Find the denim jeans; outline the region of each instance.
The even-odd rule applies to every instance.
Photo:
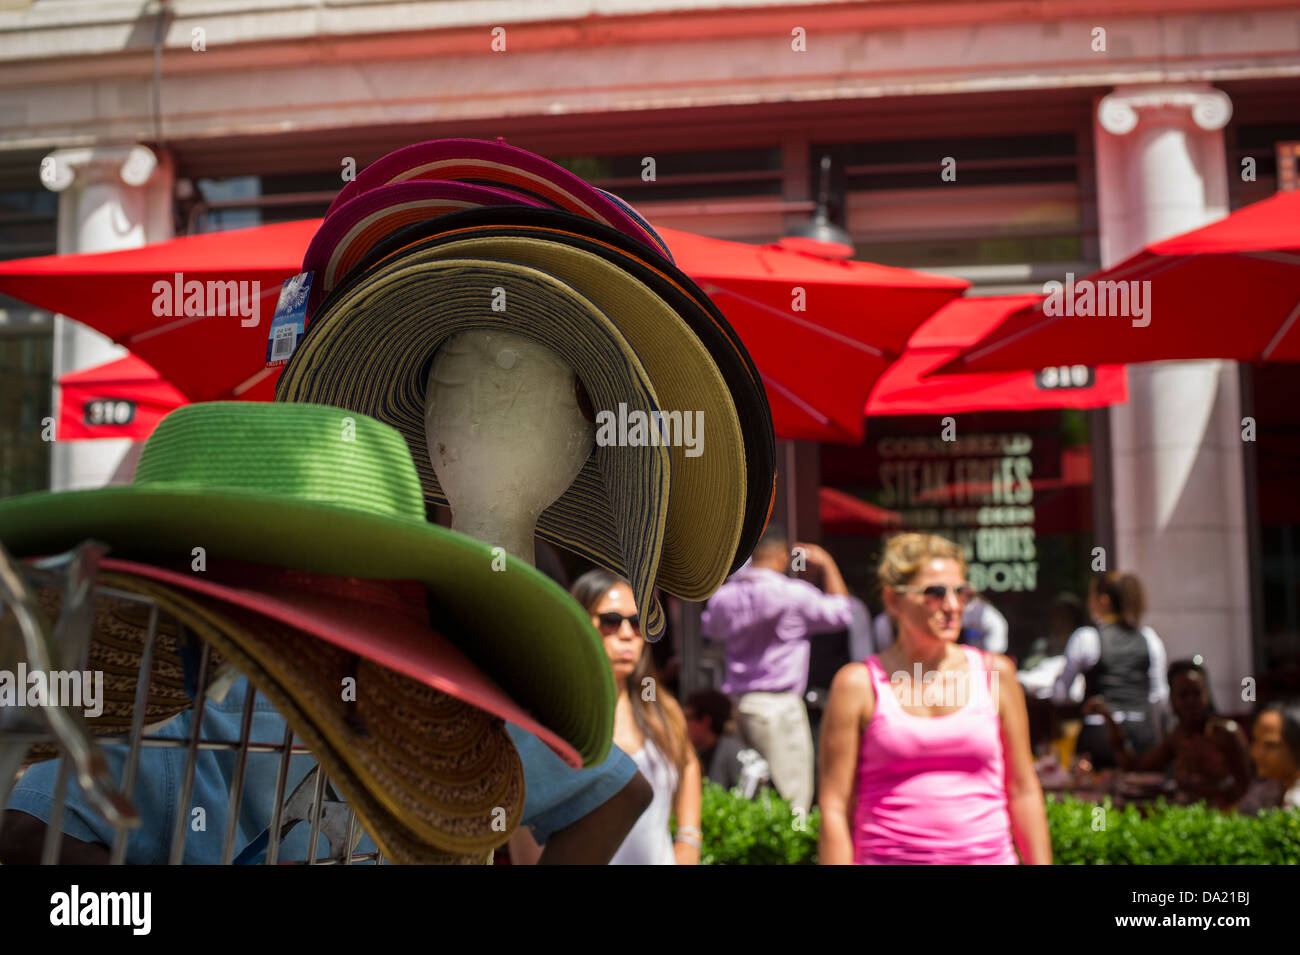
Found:
[[[129,864],[167,864],[188,751],[183,748],[141,747],[132,801],[141,816],[141,827],[129,831],[125,861]],[[198,750],[182,858],[183,864],[219,864],[229,815],[231,785],[237,752]],[[233,844],[233,856],[269,827],[273,808],[280,753],[249,753],[246,759],[244,784]],[[5,807],[49,821],[60,759],[34,764],[19,779]],[[74,771],[69,777],[62,826],[64,832],[75,839],[112,846],[116,832],[93,808],[78,785]],[[206,700],[201,739],[215,741],[238,741],[243,709],[250,686],[246,678],[237,679],[222,701]],[[287,724],[260,693],[254,705],[249,742],[282,744]],[[281,842],[279,861],[300,861],[306,859],[309,825],[301,821]],[[191,707],[151,735],[172,739],[189,740],[195,712]],[[309,755],[296,755],[290,759],[286,798],[316,763]],[[101,745],[115,780],[120,783],[129,748],[124,744]],[[321,835],[317,847],[318,859],[328,856],[329,842]],[[366,835],[357,851],[376,851],[372,840]]]

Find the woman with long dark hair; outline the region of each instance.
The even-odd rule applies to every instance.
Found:
[[[701,845],[701,772],[680,706],[661,685],[649,647],[641,634],[639,614],[628,582],[607,571],[598,568],[583,575],[572,585],[571,594],[589,613],[602,638],[613,673],[617,694],[613,742],[631,757],[654,790],[654,799],[613,857],[610,864],[698,864]],[[677,830],[675,841],[669,829],[669,814],[676,814]]]
[[[1260,776],[1280,785],[1282,790],[1281,803],[1282,808],[1300,810],[1300,701],[1270,703],[1260,710],[1254,725],[1254,737],[1251,752]]]

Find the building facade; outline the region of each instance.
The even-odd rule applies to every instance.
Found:
[[[352,0],[5,0],[0,3],[0,257],[123,248],[182,234],[319,215],[350,172],[408,142],[451,136],[497,138],[549,156],[629,200],[656,224],[747,242],[771,241],[810,219],[821,157],[832,157],[831,215],[852,233],[858,258],[968,277],[976,294],[1042,290],[1043,283],[1113,263],[1149,242],[1192,228],[1273,193],[1287,176],[1278,158],[1300,139],[1300,23],[1292,1],[1145,0],[1064,2],[663,0],[435,0],[423,3]],[[1295,380],[1286,367],[1182,361],[1130,368],[1130,402],[1101,412],[1011,412],[956,416],[960,444],[936,454],[944,409],[916,418],[871,419],[861,447],[784,443],[776,515],[801,539],[824,539],[843,559],[850,586],[868,601],[881,528],[822,518],[826,489],[946,527],[967,545],[983,587],[1011,618],[1013,650],[1037,636],[1052,597],[1082,587],[1100,549],[1108,567],[1137,570],[1148,588],[1149,618],[1175,658],[1201,653],[1227,710],[1247,679],[1279,681],[1300,668],[1300,431]],[[52,444],[42,436],[61,374],[107,361],[121,350],[80,324],[0,300],[1,492],[100,485],[125,473],[129,448],[116,440]],[[683,682],[705,679],[692,641]],[[1258,441],[1242,441],[1244,417],[1256,419]],[[1001,466],[1026,479],[994,485]]]

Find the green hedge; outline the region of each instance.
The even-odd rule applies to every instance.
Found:
[[[1147,808],[1145,818],[1132,804],[1121,810],[1065,798],[1061,801],[1049,800],[1046,808],[1055,864],[1218,865],[1267,864],[1300,864],[1300,811],[1268,810],[1253,818],[1220,812],[1199,804],[1187,807],[1169,806],[1162,800]]]
[[[1300,864],[1300,811],[1268,811],[1253,819],[1208,809],[1201,805],[1180,808],[1160,802],[1148,808],[1145,818],[1132,806],[1121,809],[1068,799],[1048,799],[1047,814],[1055,864],[1170,864],[1193,865],[1238,864]],[[752,801],[707,781],[704,785],[701,828],[703,833],[702,865],[815,864],[820,814],[815,808],[799,826],[787,803],[770,790]]]
[[[754,801],[730,792],[718,784],[706,781],[703,790],[701,822],[702,839],[701,865],[790,865],[815,863],[821,812],[814,808],[803,821],[796,818],[787,802],[768,788]]]

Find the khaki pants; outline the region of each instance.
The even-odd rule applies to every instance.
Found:
[[[758,751],[768,763],[773,783],[779,794],[791,804],[792,808],[806,812],[810,809],[814,790],[814,755],[812,735],[804,703],[796,693],[749,692],[740,696],[737,708],[737,725],[746,743]]]

